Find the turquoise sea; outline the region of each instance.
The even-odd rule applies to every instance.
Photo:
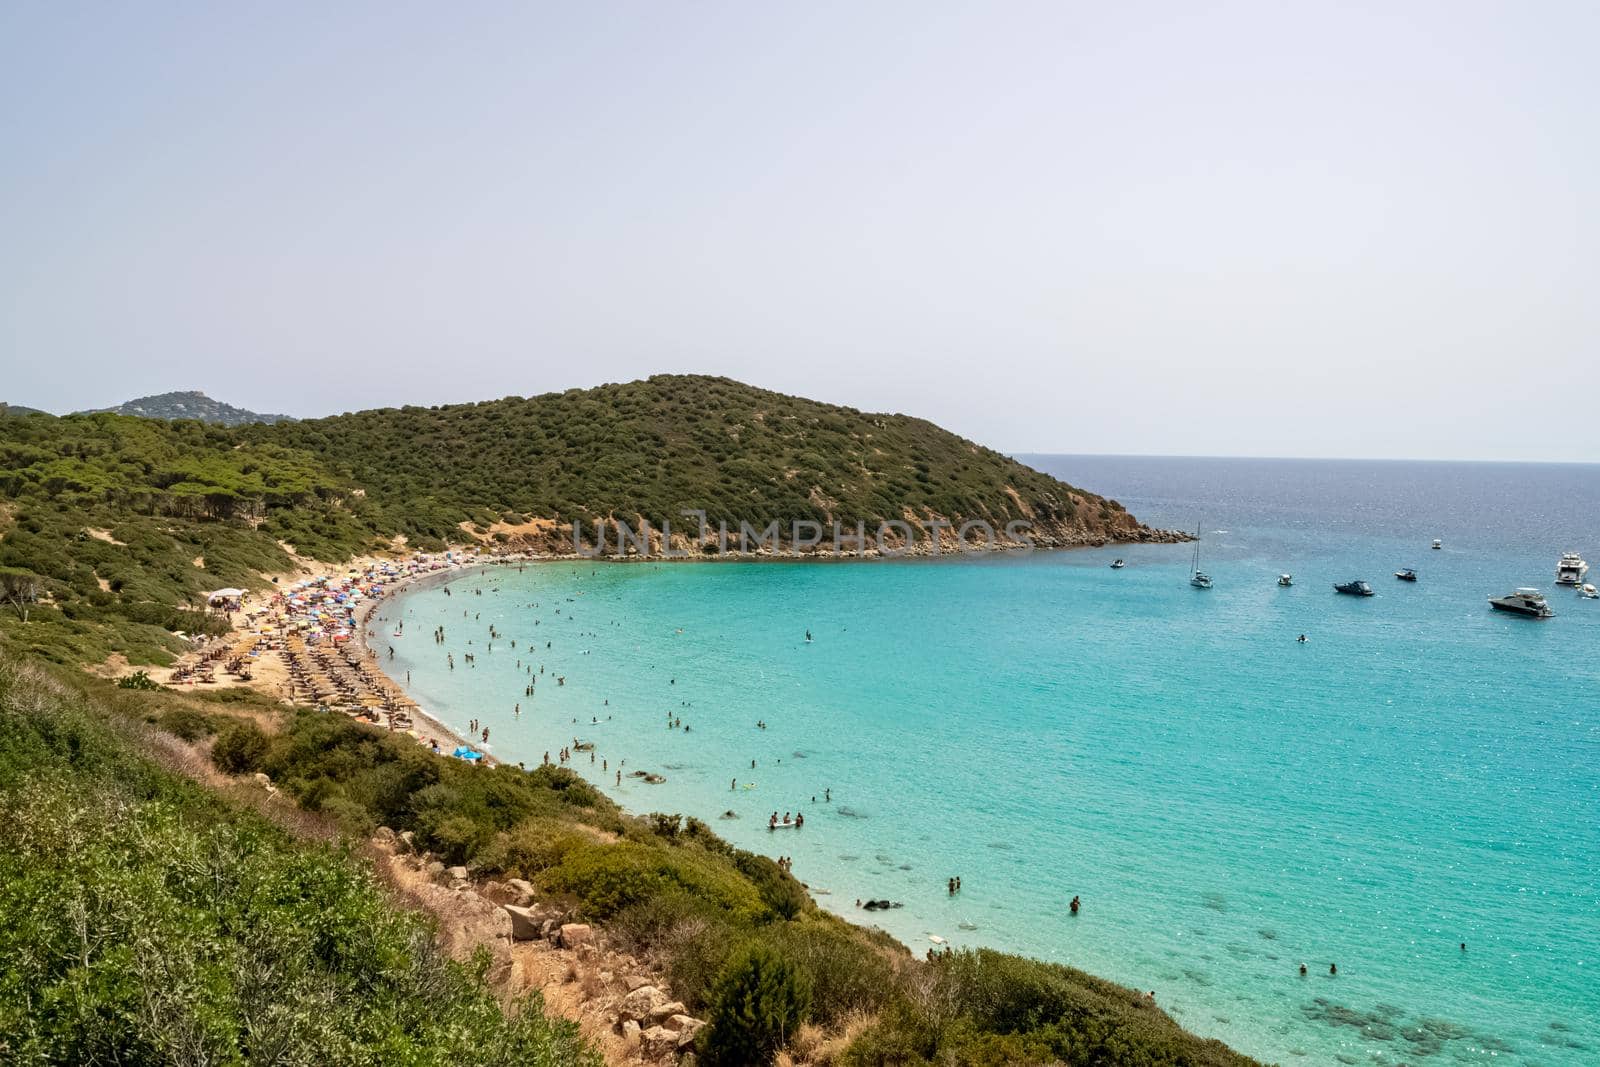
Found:
[[[391,601],[375,645],[396,647],[392,671],[430,711],[458,728],[481,719],[497,757],[530,765],[580,736],[611,766],[575,764],[630,810],[694,813],[740,846],[788,857],[826,906],[894,933],[920,954],[934,936],[1059,960],[1148,991],[1189,1028],[1281,1063],[1600,1064],[1600,605],[1552,584],[1558,555],[1575,549],[1600,566],[1600,466],[1028,456],[1034,465],[1120,501],[1147,523],[1203,530],[1202,565],[1217,581],[1210,592],[1189,587],[1187,544],[871,563],[553,564],[473,572]],[[1543,587],[1559,616],[1543,622],[1491,613],[1485,600],[1522,584]],[[1379,592],[1368,600],[1334,595],[1331,583],[1361,577]],[[660,786],[613,777],[620,762],[667,776]],[[803,830],[767,831],[772,811],[804,811]],[[870,915],[853,907],[857,898],[892,898],[904,907]],[[528,662],[544,668],[532,699],[523,696]],[[1414,586],[1391,577],[1403,565],[1419,569]]]

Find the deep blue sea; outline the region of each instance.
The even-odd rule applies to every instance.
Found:
[[[577,736],[597,744],[576,766],[631,810],[694,813],[739,845],[792,861],[828,908],[887,929],[921,953],[933,936],[1061,961],[1149,991],[1188,1028],[1281,1063],[1600,1064],[1600,605],[1552,583],[1559,554],[1575,549],[1600,566],[1600,466],[1053,456],[1024,459],[1077,485],[1118,499],[1145,522],[1202,531],[1202,565],[1217,583],[1207,592],[1188,585],[1188,544],[871,563],[554,564],[474,572],[387,604],[397,676],[410,669],[415,698],[448,723],[486,722],[497,757],[534,764]],[[1525,584],[1543,588],[1558,616],[1542,622],[1491,612],[1485,599]],[[767,831],[771,811],[804,811],[803,830]],[[618,768],[664,773],[666,784],[614,783]],[[1366,578],[1377,597],[1336,596],[1333,582]],[[871,915],[853,907],[857,898],[892,898],[904,907]],[[1416,585],[1391,577],[1402,566],[1418,569]]]

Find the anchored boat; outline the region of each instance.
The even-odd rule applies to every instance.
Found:
[[[1583,584],[1583,578],[1590,566],[1577,553],[1568,552],[1563,555],[1558,563],[1556,579],[1557,584],[1562,585],[1577,586]]]
[[[1190,584],[1194,587],[1204,589],[1212,588],[1212,579],[1199,569],[1200,555],[1199,541],[1200,530],[1197,525],[1196,536],[1196,542],[1194,551]]]
[[[1370,597],[1376,594],[1365,580],[1353,580],[1345,583],[1335,583],[1334,588],[1338,593],[1355,596]]]
[[[1541,619],[1553,617],[1555,613],[1548,605],[1542,593],[1535,588],[1520,587],[1512,593],[1501,597],[1490,598],[1489,603],[1496,610]]]

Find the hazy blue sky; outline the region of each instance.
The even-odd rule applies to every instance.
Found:
[[[857,407],[913,412],[1005,450],[1600,460],[1600,223],[1600,6],[1592,3],[926,3],[442,5],[0,3],[0,399],[63,410],[192,387],[239,405],[300,415],[534,393],[670,371],[703,371]]]

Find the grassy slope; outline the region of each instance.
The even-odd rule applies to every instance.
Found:
[[[118,710],[116,696],[91,697],[73,684],[0,657],[0,1061],[10,1064],[101,1063],[349,1063],[598,1065],[570,1025],[545,1019],[536,996],[505,1013],[478,975],[439,956],[425,923],[392,907],[366,867],[338,848],[304,843],[145,758],[137,725]]]

